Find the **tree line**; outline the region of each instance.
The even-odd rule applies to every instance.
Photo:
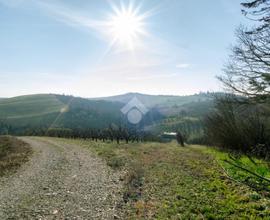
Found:
[[[159,137],[155,135],[150,132],[147,132],[135,126],[121,125],[111,124],[105,128],[101,129],[93,128],[76,128],[52,127],[29,127],[15,128],[3,122],[0,122],[0,135],[10,135],[33,136],[44,136],[66,138],[73,138],[90,139],[94,141],[108,141],[115,142],[119,143],[123,141],[127,143],[131,142],[154,141],[162,141]]]

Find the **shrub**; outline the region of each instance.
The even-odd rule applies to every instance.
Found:
[[[217,98],[216,102],[215,109],[211,114],[207,116],[206,121],[206,132],[207,136],[211,141],[215,145],[219,147],[243,153],[249,155],[255,155],[260,157],[269,158],[270,154],[270,133],[269,126],[270,128],[268,113],[264,105],[256,104],[240,104],[237,102],[235,102],[235,97],[231,97],[227,96],[229,97]]]

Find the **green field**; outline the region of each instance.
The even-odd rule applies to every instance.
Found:
[[[23,96],[7,99],[0,100],[0,118],[12,119],[29,118],[39,116],[62,111],[60,110],[65,107],[65,104],[58,99],[55,95],[30,95],[28,96]]]
[[[38,129],[42,128],[47,129],[50,127],[72,128],[102,128],[113,122],[119,121],[121,104],[103,101],[92,101],[85,99],[68,96],[49,94],[43,94],[41,95],[30,95],[0,100],[0,135],[1,133],[1,122],[4,130],[8,129],[4,127],[11,127],[9,133],[17,135],[23,133],[29,129]]]
[[[145,143],[123,144],[96,142],[80,140],[53,139],[61,143],[67,142],[83,146],[104,159],[113,169],[122,170],[125,174],[124,182],[125,186],[123,197],[125,204],[123,208],[130,219],[240,219],[267,219],[270,215],[270,201],[267,194],[259,193],[244,185],[229,178],[221,165],[221,161],[222,157],[226,157],[226,153],[218,152],[218,154],[205,147],[195,146],[180,147],[175,143],[164,144],[156,143]],[[224,167],[228,170],[231,167]],[[270,173],[268,168],[267,172]]]

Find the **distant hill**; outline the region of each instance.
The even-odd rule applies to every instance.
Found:
[[[183,96],[158,95],[149,95],[138,93],[128,93],[121,95],[108,97],[98,98],[94,100],[104,100],[114,102],[128,103],[131,99],[135,97],[139,100],[148,108],[154,108],[162,114],[166,116],[172,115],[176,115],[180,112],[184,110],[184,111],[191,112],[189,111],[195,112],[197,108],[201,109],[203,113],[208,112],[213,100],[213,93],[202,93],[193,95]],[[196,115],[200,115],[200,113]]]
[[[161,106],[168,106],[181,105],[192,102],[203,101],[207,100],[212,99],[210,93],[203,93],[192,95],[184,96],[180,96],[160,95],[150,95],[138,93],[128,93],[126,94],[108,97],[98,98],[94,98],[97,100],[103,100],[115,102],[115,101],[125,103],[129,102],[133,97],[137,97],[146,107],[151,108]]]
[[[4,99],[0,99],[0,118],[12,119],[25,118],[29,118],[37,116],[40,116],[61,111],[61,109],[65,107],[65,104],[58,99],[55,95],[29,95],[27,96],[22,96],[11,98]]]
[[[19,131],[31,128],[50,127],[79,128],[103,128],[107,126],[111,123],[115,123],[119,121],[121,116],[120,108],[121,108],[123,104],[117,102],[97,101],[92,101],[85,99],[69,96],[65,96],[50,94],[45,94],[41,95],[35,95],[23,96],[1,100],[0,101],[0,121],[13,127],[15,131]]]
[[[155,95],[149,95],[137,93],[126,93],[128,94],[102,98],[98,98],[101,100],[112,101],[112,102],[116,101],[121,102],[126,104],[130,100],[135,97],[143,103],[147,108],[154,109],[158,112],[164,117],[159,120],[154,121],[153,120],[151,124],[147,124],[144,128],[146,131],[150,131],[156,135],[160,134],[164,132],[175,132],[180,131],[187,135],[188,142],[194,143],[203,136],[203,119],[211,110],[213,106],[214,95],[222,95],[215,93],[202,93],[193,95],[183,96]]]
[[[163,123],[167,123],[166,118],[176,118],[175,121],[183,121],[179,117],[184,114],[185,117],[202,118],[211,109],[212,103],[212,98],[210,94],[205,93],[188,96],[178,96],[148,95],[136,93],[129,93],[123,95],[92,99],[88,99],[70,96],[51,94],[42,94],[22,96],[11,98],[0,99],[0,132],[1,130],[1,125],[11,126],[14,134],[24,130],[36,128],[47,128],[51,127],[77,129],[91,128],[100,129],[104,128],[113,123],[118,124],[125,120],[125,116],[121,113],[121,108],[133,98],[136,97],[147,107],[149,111],[144,117],[140,125],[141,128],[145,126],[154,127],[150,125],[156,125],[164,127]]]

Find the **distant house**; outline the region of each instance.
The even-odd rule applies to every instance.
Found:
[[[177,133],[175,132],[165,132],[161,135],[161,139],[164,141],[169,142],[176,139]]]

